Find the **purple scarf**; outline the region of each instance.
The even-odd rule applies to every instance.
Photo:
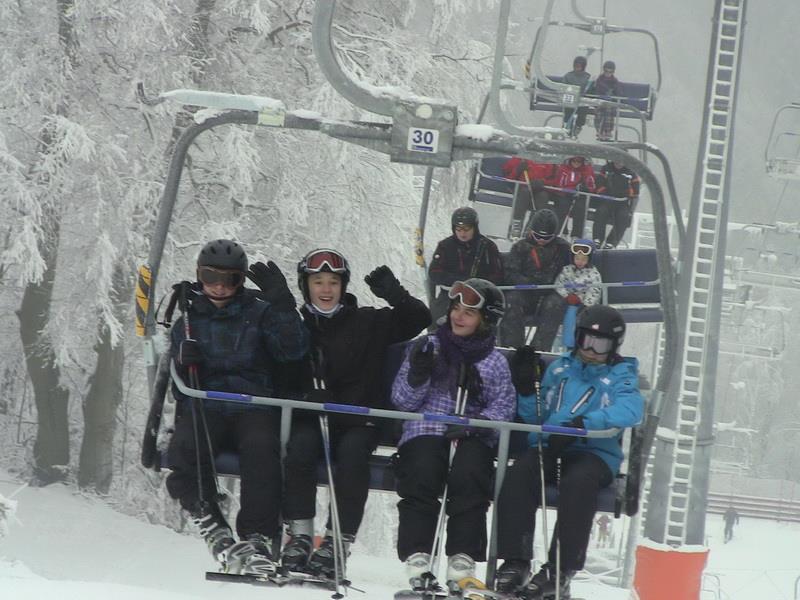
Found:
[[[495,343],[495,335],[484,336],[476,335],[466,337],[456,336],[452,331],[448,322],[437,328],[434,334],[438,339],[443,360],[435,362],[432,380],[436,382],[438,386],[449,388],[452,397],[455,398],[458,385],[458,376],[462,363],[467,369],[467,384],[469,391],[470,405],[482,402],[480,391],[481,383],[477,370],[471,367],[485,358],[493,351]]]

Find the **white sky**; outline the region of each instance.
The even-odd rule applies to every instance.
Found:
[[[79,494],[64,485],[23,489],[8,475],[0,471],[0,494],[8,498],[13,494],[18,504],[16,518],[9,523],[7,538],[0,538],[0,598],[18,600],[131,600],[135,599],[160,600],[215,599],[310,600],[330,598],[331,593],[325,590],[293,588],[276,590],[232,584],[205,582],[204,572],[215,567],[201,540],[115,512],[101,500]],[[748,600],[759,597],[781,600],[794,598],[793,585],[800,572],[797,546],[800,539],[800,524],[789,524],[743,518],[735,531],[735,539],[728,544],[722,545],[722,523],[719,515],[710,515],[707,529],[711,552],[706,574],[719,577],[725,600]],[[350,591],[349,597],[391,599],[395,591],[405,586],[403,570],[398,560],[366,555],[357,548],[349,563],[349,573],[355,585],[365,590],[365,595]],[[593,600],[622,600],[630,597],[627,591],[595,584],[576,582],[572,593]],[[590,560],[612,557],[613,551],[596,548],[593,540],[589,550]],[[612,529],[621,530],[621,521],[615,521]],[[711,592],[705,592],[702,600],[714,598]],[[707,576],[707,584],[711,587],[715,578]]]

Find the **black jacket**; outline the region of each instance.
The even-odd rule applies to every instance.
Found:
[[[476,234],[474,238],[468,242],[460,242],[455,234],[439,242],[435,250],[429,269],[429,279],[432,286],[441,285],[450,286],[456,281],[477,277],[488,280],[496,284],[500,284],[503,278],[503,270],[501,258],[496,244],[491,240],[480,234]]]
[[[311,333],[312,347],[315,357],[318,350],[322,353],[325,385],[338,403],[380,408],[390,408],[385,402],[386,388],[384,381],[384,371],[386,352],[389,345],[411,339],[427,327],[431,321],[431,312],[424,303],[408,294],[392,308],[358,307],[356,297],[351,294],[346,294],[343,307],[337,314],[330,318],[314,314],[305,306],[301,309],[305,323]],[[335,415],[338,422],[357,423],[365,421],[362,417],[347,418],[343,415]],[[304,384],[305,389],[311,389],[310,363]]]
[[[507,257],[505,268],[505,279],[508,284],[553,284],[556,278],[564,266],[570,263],[571,256],[569,243],[561,237],[557,237],[547,245],[541,246],[531,238],[520,239],[512,247]]]

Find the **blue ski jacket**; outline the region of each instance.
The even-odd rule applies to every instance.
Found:
[[[641,422],[644,410],[644,400],[638,388],[638,359],[618,357],[612,364],[597,364],[585,363],[574,353],[564,353],[548,366],[541,384],[541,417],[538,416],[536,394],[518,397],[518,413],[525,423],[534,424],[564,425],[578,416],[582,416],[586,430],[596,430],[631,427]],[[565,449],[564,453],[587,451],[594,453],[606,462],[614,475],[618,474],[623,458],[621,445],[622,437],[621,431],[617,436],[606,438],[580,438]],[[536,447],[540,433],[530,433],[529,444]],[[546,444],[550,434],[542,434],[542,440]]]

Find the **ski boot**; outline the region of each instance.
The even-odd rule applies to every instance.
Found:
[[[318,549],[312,554],[308,562],[306,570],[314,575],[326,577],[330,579],[335,579],[336,575],[335,568],[334,537],[328,532]],[[350,553],[349,550],[350,546],[355,540],[355,536],[351,534],[342,534],[342,538],[344,555],[339,557],[340,563],[340,576],[344,576],[346,560]]]
[[[265,535],[258,533],[252,533],[245,536],[243,540],[230,547],[226,554],[228,572],[236,574],[245,574],[265,576],[275,575],[277,568],[271,549],[271,540]]]
[[[419,591],[429,591],[441,589],[435,577],[430,571],[430,566],[431,554],[423,552],[416,552],[408,557],[405,562],[405,570],[412,590]]]
[[[313,519],[289,520],[289,529],[290,539],[284,546],[281,556],[281,567],[283,572],[303,572],[306,568],[313,550]]]
[[[221,563],[225,563],[228,549],[236,543],[233,534],[217,503],[202,503],[188,511],[192,522],[207,545],[214,559]]]
[[[538,573],[534,575],[529,584],[520,593],[521,600],[552,600],[555,598],[556,586],[556,575],[555,568],[549,563],[545,563]],[[576,571],[562,571],[559,577],[560,595],[560,600],[568,600],[571,598],[570,591],[570,582]]]
[[[503,564],[496,572],[494,587],[496,591],[506,593],[513,593],[523,588],[527,583],[530,576],[530,561],[519,559],[508,559]]]
[[[452,582],[458,582],[464,579],[475,577],[475,561],[468,555],[464,553],[459,553],[452,556],[448,557],[446,580],[448,585]]]

